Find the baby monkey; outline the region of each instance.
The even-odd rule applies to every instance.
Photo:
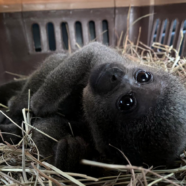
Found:
[[[17,117],[21,115],[21,109],[27,107],[28,97],[28,89],[31,89],[31,109],[34,115],[41,118],[34,120],[33,125],[58,140],[58,142],[53,141],[37,131],[33,131],[33,138],[43,156],[48,156],[52,154],[51,163],[60,168],[66,171],[76,171],[81,158],[98,159],[112,163],[123,164],[127,163],[122,154],[117,149],[121,150],[128,158],[133,165],[142,165],[145,163],[149,165],[170,165],[176,159],[186,146],[186,92],[184,87],[178,78],[166,72],[147,66],[136,63],[118,54],[115,50],[96,42],[87,45],[70,55],[56,54],[51,56],[45,60],[41,67],[28,77],[21,91],[8,101],[9,108],[12,117]],[[62,113],[65,117],[58,116],[58,112]],[[68,123],[72,123],[71,128]]]

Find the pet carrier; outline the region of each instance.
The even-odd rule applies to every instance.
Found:
[[[7,0],[0,0],[0,56],[0,84],[11,80],[13,76],[5,72],[10,72],[22,75],[27,75],[34,70],[43,59],[55,52],[66,52],[75,50],[77,47],[82,46],[93,40],[96,40],[112,47],[116,46],[119,38],[123,39],[129,26],[129,38],[132,42],[136,42],[140,26],[141,28],[141,41],[149,46],[155,41],[174,46],[175,48],[179,48],[180,38],[180,30],[183,30],[184,36],[186,29],[186,4],[184,0],[156,0],[154,1],[146,0],[80,0]],[[184,56],[186,52],[185,48],[186,44],[186,40],[184,37],[179,55]],[[126,24],[129,11],[129,25]]]

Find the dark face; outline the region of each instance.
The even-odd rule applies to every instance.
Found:
[[[142,116],[147,114],[150,109],[153,109],[157,103],[159,97],[162,91],[162,86],[161,81],[156,80],[159,78],[152,73],[146,69],[138,68],[134,67],[126,68],[123,65],[115,63],[109,64],[104,64],[100,66],[93,70],[90,77],[90,88],[93,95],[94,93],[95,100],[99,100],[98,104],[102,105],[103,103],[105,108],[101,109],[106,109],[110,108],[113,114],[121,115],[125,120],[142,117]]]
[[[97,148],[102,153],[109,154],[109,143],[117,147],[124,152],[132,163],[136,164],[140,161],[154,165],[159,165],[167,160],[170,161],[177,156],[177,152],[183,150],[183,141],[180,146],[186,127],[185,125],[186,121],[185,115],[183,120],[180,120],[180,106],[177,107],[179,100],[183,95],[186,99],[186,95],[180,93],[180,84],[176,81],[174,77],[160,71],[157,71],[152,68],[144,66],[132,64],[124,65],[116,63],[112,63],[108,64],[103,64],[93,69],[90,76],[89,83],[85,89],[83,97],[85,114],[89,123],[92,128],[92,131]],[[117,156],[111,153],[110,157],[114,157],[118,160],[118,163],[122,163]]]

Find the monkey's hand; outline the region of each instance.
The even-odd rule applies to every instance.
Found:
[[[77,171],[80,169],[81,171],[81,167],[80,162],[83,158],[86,158],[87,151],[88,147],[85,141],[80,137],[73,137],[69,136],[67,137],[62,139],[57,143],[55,152],[55,158],[54,162],[55,166],[64,171]]]
[[[31,107],[33,111],[36,115],[44,116],[44,115],[56,112],[61,101],[64,101],[78,83],[82,82],[86,86],[88,81],[90,72],[92,68],[98,64],[107,63],[111,63],[117,61],[123,61],[123,58],[117,53],[113,50],[99,43],[95,42],[88,45],[77,51],[70,56],[64,60],[64,62],[57,67],[48,75],[43,84],[39,89],[33,96],[31,102]]]
[[[27,94],[23,94],[21,98],[18,94],[18,96],[13,96],[8,102],[8,107],[12,116],[22,116],[22,109],[27,108],[28,108],[28,96]]]

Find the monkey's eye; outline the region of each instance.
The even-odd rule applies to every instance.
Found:
[[[130,111],[135,105],[135,100],[133,96],[133,94],[127,94],[129,95],[125,95],[120,98],[117,103],[117,108],[121,111]]]
[[[142,83],[149,82],[150,81],[152,77],[151,73],[141,70],[140,70],[136,72],[135,77],[138,83]]]

